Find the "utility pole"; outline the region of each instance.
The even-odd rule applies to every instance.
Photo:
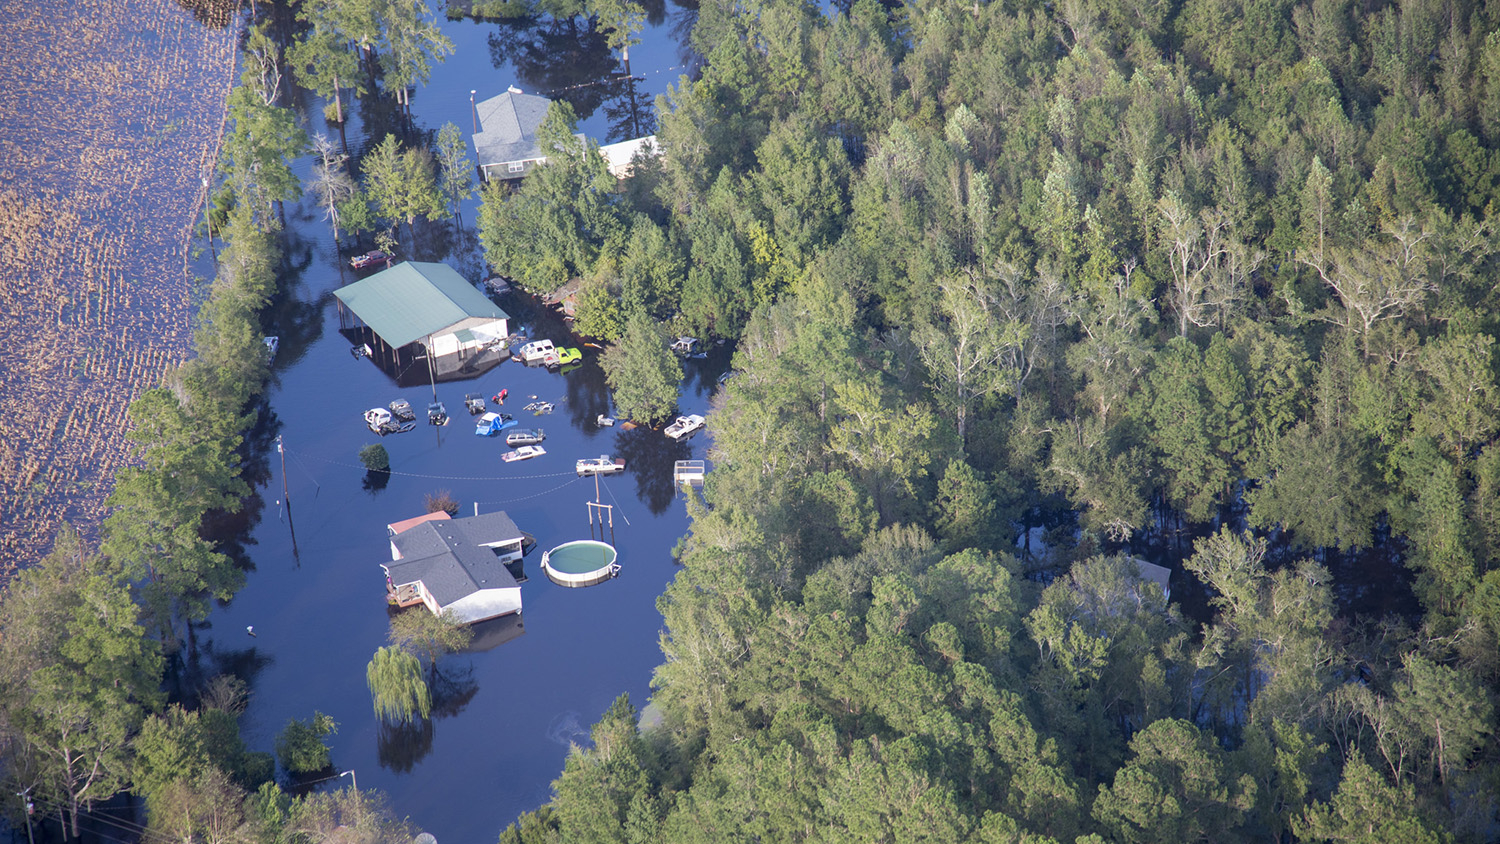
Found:
[[[26,813],[26,822],[29,844],[35,844],[31,818],[34,811],[34,804],[28,797],[31,788],[29,787],[16,795],[22,799],[24,808]]]
[[[214,244],[214,236],[210,213],[211,198],[210,187],[210,179],[206,176],[202,176],[202,184],[204,188],[204,204],[206,231],[207,236],[214,262],[217,264],[217,259],[216,250]]]
[[[471,134],[477,134],[477,108],[475,104],[475,95],[477,94],[477,90],[471,90],[470,94],[471,106]]]
[[[289,495],[286,475],[285,460],[282,436],[278,435],[275,442],[280,461],[281,470],[283,485],[283,500],[286,501],[289,508]]]

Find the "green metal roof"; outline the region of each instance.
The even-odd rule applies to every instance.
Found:
[[[361,320],[393,348],[399,348],[427,336],[438,333],[468,318],[508,319],[508,315],[445,263],[404,262],[398,265],[335,291],[335,295]]]

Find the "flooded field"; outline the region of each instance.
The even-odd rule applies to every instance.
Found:
[[[127,454],[123,428],[128,402],[186,355],[190,338],[193,284],[187,240],[202,210],[202,179],[216,158],[225,98],[232,82],[236,45],[233,4],[199,3],[190,8],[168,0],[0,3],[0,27],[7,45],[0,56],[0,339],[0,570],[44,553],[60,520],[70,519],[88,531],[97,526],[113,473]]]

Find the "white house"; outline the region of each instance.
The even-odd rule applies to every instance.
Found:
[[[460,519],[450,519],[445,512],[389,524],[392,561],[381,565],[387,576],[387,588],[393,602],[402,607],[423,605],[436,615],[448,610],[458,620],[469,623],[522,612],[521,589],[504,563],[521,558],[528,538],[505,513],[499,512]]]

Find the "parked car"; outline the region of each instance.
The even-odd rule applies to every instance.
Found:
[[[545,455],[546,451],[542,446],[521,446],[513,451],[502,454],[502,460],[506,462],[512,462],[529,459]]]
[[[522,346],[516,354],[523,363],[531,363],[543,360],[550,355],[555,355],[555,347],[551,340],[543,340],[533,341]]]
[[[521,429],[517,428],[509,432],[506,437],[506,445],[513,447],[538,444],[544,441],[545,435],[543,429]]]
[[[350,258],[350,266],[354,269],[358,270],[365,269],[386,262],[392,257],[379,249]]]

